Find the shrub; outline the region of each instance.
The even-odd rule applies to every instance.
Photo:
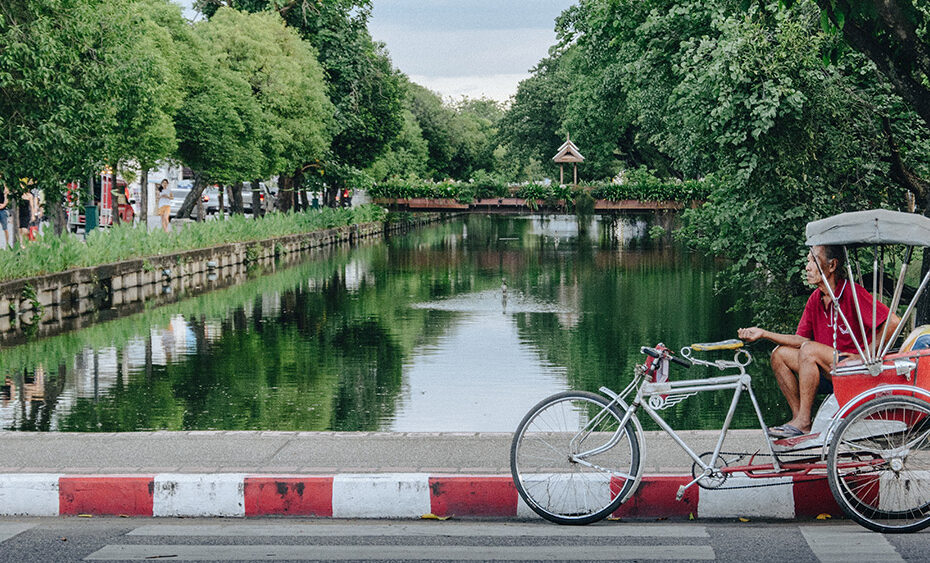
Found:
[[[85,242],[72,235],[58,236],[46,231],[37,241],[9,251],[0,252],[0,280],[16,279],[67,270],[72,268],[92,266],[134,258],[142,258],[236,242],[248,242],[358,223],[385,221],[387,211],[372,204],[349,209],[325,208],[317,212],[291,213],[274,213],[259,219],[253,219],[238,215],[221,220],[189,224],[178,233],[166,233],[160,230],[150,232],[125,224],[91,232]]]

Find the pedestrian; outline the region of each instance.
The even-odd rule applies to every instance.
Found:
[[[36,215],[36,204],[35,197],[30,189],[25,189],[19,200],[17,207],[19,223],[19,228],[20,244],[24,246],[27,240],[34,240],[31,229]],[[21,180],[23,188],[33,185],[34,181],[25,178]]]
[[[165,232],[170,232],[170,219],[171,205],[173,198],[171,191],[169,187],[169,183],[167,179],[163,179],[158,186],[158,206],[157,214],[161,217],[162,227]]]
[[[8,221],[9,217],[9,189],[4,183],[0,192],[0,227],[3,231],[5,244],[4,243],[4,248],[11,246],[9,227]]]

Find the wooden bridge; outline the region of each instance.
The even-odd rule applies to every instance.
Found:
[[[571,203],[564,200],[553,201],[540,199],[530,200],[519,198],[508,197],[504,198],[480,198],[466,204],[453,199],[435,198],[377,198],[372,201],[393,211],[440,212],[446,211],[509,214],[544,213],[574,213]],[[683,203],[672,201],[609,200],[595,200],[594,212],[598,214],[611,214],[629,211],[676,211],[686,208]]]

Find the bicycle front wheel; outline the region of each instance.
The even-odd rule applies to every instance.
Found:
[[[838,503],[853,520],[872,530],[884,533],[918,531],[930,525],[930,403],[905,396],[888,396],[872,400],[854,409],[839,426],[833,438],[828,458],[828,478],[830,487]]]
[[[600,520],[616,510],[634,486],[641,468],[640,447],[632,420],[620,428],[623,413],[602,396],[589,392],[570,391],[554,395],[540,402],[529,411],[517,428],[511,445],[511,469],[516,488],[527,505],[545,519],[562,524],[586,524]]]

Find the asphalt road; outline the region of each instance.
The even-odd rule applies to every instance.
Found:
[[[533,561],[573,560],[590,561],[782,561],[789,562],[826,561],[924,561],[930,552],[930,532],[907,535],[881,536],[847,522],[812,522],[800,523],[720,521],[696,522],[606,522],[585,527],[562,527],[539,521],[381,521],[262,519],[237,520],[219,519],[188,519],[166,520],[110,518],[48,518],[26,519],[0,518],[0,562],[42,561],[227,560],[485,561],[490,560]]]

